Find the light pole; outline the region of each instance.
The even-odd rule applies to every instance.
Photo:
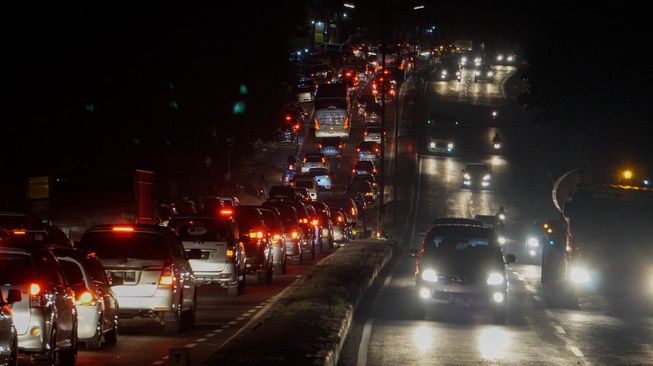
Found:
[[[397,93],[397,97],[395,101],[395,112],[394,145],[393,186],[393,198],[394,202],[393,211],[393,222],[396,222],[398,213],[398,175],[397,171],[398,159],[398,148],[399,144],[398,140],[399,136],[399,93]],[[416,63],[417,63],[415,38],[413,35],[413,84],[416,85]],[[414,14],[413,24],[415,29],[417,28],[416,23],[416,11],[419,10],[424,9],[424,5],[413,6]],[[398,53],[398,63],[400,60],[400,50]],[[409,53],[410,49],[408,49]]]

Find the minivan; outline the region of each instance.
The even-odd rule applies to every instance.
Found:
[[[299,188],[305,188],[308,190],[310,198],[313,202],[318,200],[318,193],[319,187],[317,181],[314,176],[306,174],[299,174],[294,176],[292,181],[291,186]]]
[[[198,285],[217,285],[227,289],[229,295],[238,295],[243,293],[246,285],[245,275],[246,267],[246,259],[244,245],[239,239],[239,233],[234,218],[217,215],[187,214],[173,217],[168,224],[181,238],[184,249],[188,252],[192,249],[198,249],[202,251],[201,258],[189,260]]]

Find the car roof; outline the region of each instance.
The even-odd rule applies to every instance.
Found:
[[[484,226],[484,223],[480,220],[471,218],[453,217],[438,217],[433,219],[430,225],[443,225],[447,224],[470,225],[477,225]]]
[[[373,166],[375,165],[373,161],[369,160],[357,160],[355,164],[355,166],[361,166],[359,165],[366,166]]]
[[[379,143],[376,141],[360,141],[358,145],[358,147],[363,148],[368,148],[376,146],[378,147]]]

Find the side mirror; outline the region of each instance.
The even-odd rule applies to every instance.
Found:
[[[16,289],[9,289],[7,295],[6,299],[9,305],[10,304],[22,301],[22,293],[20,290]]]

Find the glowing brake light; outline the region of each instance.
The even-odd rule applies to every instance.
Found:
[[[227,259],[231,259],[234,258],[235,255],[235,251],[232,249],[227,249],[226,254]]]
[[[83,291],[79,296],[78,294],[77,303],[77,304],[87,306],[92,306],[96,305],[96,298],[91,292],[87,291]]]
[[[129,226],[115,226],[117,227],[113,227],[112,230],[118,232],[133,232],[134,230],[134,228]]]
[[[17,229],[18,230],[13,230],[12,233],[14,235],[26,235],[26,231],[25,230],[21,230]]]
[[[29,292],[30,296],[39,295],[41,291],[40,285],[36,283],[32,283],[31,285],[30,283]]]
[[[229,216],[233,215],[233,209],[229,208],[222,208],[221,210],[220,208],[219,214],[223,216]]]
[[[263,238],[263,233],[259,231],[253,231],[249,233],[249,237],[254,239],[258,239]]]
[[[167,264],[162,270],[159,280],[159,285],[169,286],[174,284],[175,283],[175,279],[174,272],[171,265]]]
[[[41,291],[42,291],[40,285],[36,283],[31,283],[29,286],[29,306],[32,308],[38,308],[43,307],[44,301]]]

